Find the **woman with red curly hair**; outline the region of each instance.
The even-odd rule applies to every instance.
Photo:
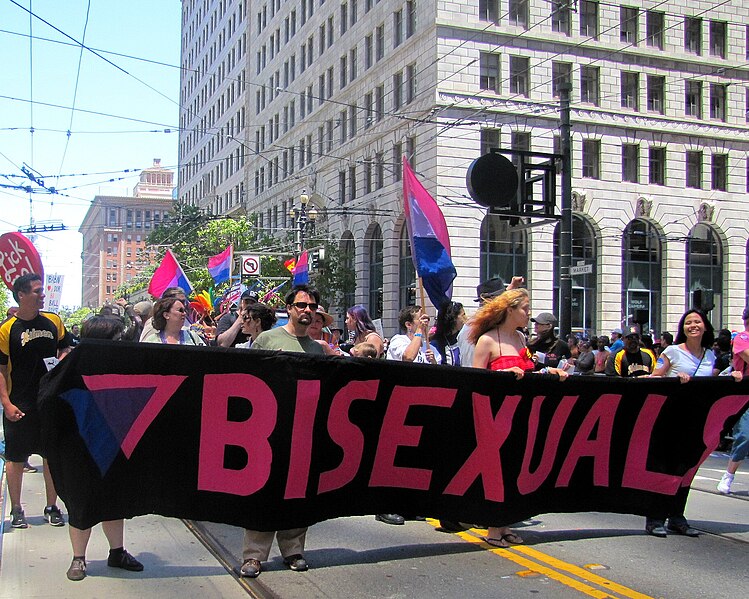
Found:
[[[526,337],[518,330],[527,326],[530,316],[530,304],[528,291],[524,289],[515,289],[506,291],[480,308],[471,323],[470,340],[476,345],[473,360],[473,367],[514,373],[516,378],[520,379],[528,372],[533,371],[535,364],[526,345]],[[508,527],[490,527],[485,541],[491,545],[506,548],[513,544],[523,543],[523,539]],[[560,369],[550,368],[546,372],[558,374],[561,380],[567,379],[568,373]]]

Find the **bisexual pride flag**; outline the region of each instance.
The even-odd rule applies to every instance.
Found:
[[[451,258],[450,241],[445,219],[437,203],[417,179],[405,155],[403,161],[403,189],[405,218],[410,239],[413,261],[417,274],[421,279],[425,290],[432,304],[438,308],[452,297],[452,282],[457,274]]]
[[[148,290],[149,294],[155,297],[161,297],[164,291],[170,287],[179,287],[183,289],[188,296],[193,293],[193,287],[171,250],[167,250],[163,258],[161,263],[154,273],[149,283]]]
[[[231,270],[233,259],[233,245],[230,244],[224,251],[217,255],[209,257],[208,262],[208,270],[216,285],[221,283],[230,279],[231,275]]]
[[[308,259],[308,253],[306,250],[301,253],[299,257],[296,261],[292,271],[293,275],[293,284],[296,285],[306,284],[309,282]]]

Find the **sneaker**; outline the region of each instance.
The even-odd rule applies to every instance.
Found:
[[[296,571],[300,572],[307,571],[309,568],[308,564],[304,558],[301,554],[296,554],[284,558],[284,562],[292,571]]]
[[[734,479],[734,475],[727,472],[723,474],[723,475],[718,485],[717,486],[717,490],[721,493],[726,494],[730,494],[731,490],[731,486]]]
[[[30,465],[28,461],[26,461],[24,465],[24,472],[27,473],[34,473],[38,472],[38,468],[34,466]]]
[[[10,513],[11,517],[11,527],[16,528],[28,528],[28,523],[27,523],[23,509],[19,506],[12,508]]]
[[[255,578],[260,574],[261,570],[261,562],[256,559],[247,559],[242,565],[240,569],[240,574],[242,577]]]
[[[70,566],[66,574],[68,579],[72,581],[78,581],[83,580],[86,576],[86,564],[85,559],[77,558],[73,558]]]
[[[130,571],[142,571],[145,566],[125,550],[113,553],[111,550],[107,562],[108,567],[119,568]]]
[[[55,505],[45,507],[44,512],[44,518],[48,521],[50,525],[58,527],[65,524],[63,517],[59,508]]]

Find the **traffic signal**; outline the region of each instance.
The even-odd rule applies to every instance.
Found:
[[[325,252],[325,248],[320,248],[310,252],[309,261],[309,270],[312,272],[318,272],[324,268]]]

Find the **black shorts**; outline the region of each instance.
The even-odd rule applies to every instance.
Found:
[[[41,454],[41,421],[38,412],[34,411],[25,415],[21,420],[13,422],[7,419],[3,413],[3,422],[5,442],[5,456],[7,461],[12,462],[26,462],[31,454]]]

